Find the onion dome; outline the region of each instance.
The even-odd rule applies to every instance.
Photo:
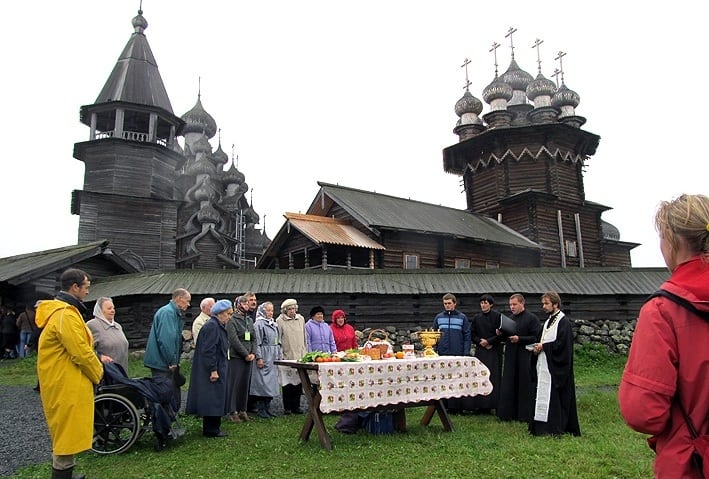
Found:
[[[208,223],[217,224],[221,222],[221,217],[219,213],[212,205],[208,203],[202,206],[197,215],[197,219],[201,224]]]
[[[546,78],[540,73],[539,73],[535,79],[527,85],[526,91],[526,95],[529,100],[535,103],[535,107],[550,106],[550,101],[551,97],[557,90],[556,84],[552,81]],[[536,104],[535,99],[541,96],[542,104]],[[546,100],[542,97],[547,97]]]
[[[247,225],[254,224],[258,224],[260,217],[252,207],[249,207],[244,210],[243,215],[245,219],[245,221]]]
[[[522,104],[526,103],[526,89],[528,85],[534,79],[531,75],[519,67],[513,58],[507,70],[500,78],[503,82],[508,84],[513,90],[513,96],[509,103],[512,104]]]
[[[235,166],[234,162],[233,162],[228,170],[222,172],[222,182],[224,185],[235,184],[239,184],[243,183],[245,179],[245,175],[238,170]]]
[[[473,123],[477,123],[481,121],[478,116],[482,111],[483,107],[482,102],[471,94],[467,89],[463,96],[455,103],[455,112],[462,120],[462,124]],[[474,121],[466,121],[466,119],[470,119]]]
[[[484,101],[490,105],[492,110],[502,110],[506,109],[507,102],[513,97],[513,90],[511,86],[503,81],[498,77],[496,76],[490,84],[484,88],[482,95]]]
[[[211,158],[212,162],[213,162],[220,167],[225,164],[229,161],[228,155],[222,150],[221,143],[219,143],[217,150],[212,153]]]
[[[216,174],[217,170],[213,163],[208,160],[205,155],[198,155],[198,159],[194,162],[189,165],[185,170],[185,174],[193,176],[204,175],[212,175]]]
[[[207,155],[211,155],[212,149],[211,145],[208,140],[205,134],[201,134],[199,138],[194,143],[192,146],[191,152],[196,155],[200,153]]]
[[[576,108],[580,102],[580,96],[574,91],[567,88],[565,84],[562,84],[552,98],[552,106],[560,108],[569,107],[572,109]]]
[[[620,233],[618,229],[613,225],[601,219],[602,233],[603,239],[619,241],[620,239]]]
[[[198,94],[198,98],[195,106],[181,117],[186,123],[182,130],[183,136],[189,133],[204,133],[209,138],[214,137],[217,131],[217,126],[215,121],[211,115],[205,111],[201,103],[201,95]]]
[[[132,24],[136,33],[144,33],[144,30],[148,28],[148,23],[146,19],[142,16],[143,11],[138,9],[138,15],[132,19]]]

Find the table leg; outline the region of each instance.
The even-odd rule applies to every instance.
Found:
[[[453,431],[453,426],[449,415],[442,400],[436,400],[428,406],[421,420],[421,425],[428,426],[435,412],[437,412],[442,423],[443,427],[445,431]]]
[[[299,369],[299,374],[308,405],[308,412],[306,415],[305,422],[301,431],[300,438],[301,441],[307,441],[312,431],[314,426],[317,433],[322,447],[328,450],[332,450],[331,439],[325,427],[322,414],[319,408],[321,396],[310,380],[307,371]]]

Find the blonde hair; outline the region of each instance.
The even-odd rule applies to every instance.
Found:
[[[693,255],[702,253],[705,257],[709,256],[709,197],[700,194],[694,195],[684,194],[673,200],[661,202],[655,216],[655,227],[662,238],[676,251],[679,247],[679,238],[683,239]]]

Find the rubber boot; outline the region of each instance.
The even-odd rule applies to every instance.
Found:
[[[73,475],[73,467],[63,470],[59,470],[52,468],[52,479],[85,479],[85,475],[81,474],[77,475]]]

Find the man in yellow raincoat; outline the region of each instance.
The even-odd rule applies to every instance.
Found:
[[[79,479],[85,476],[72,476],[76,454],[92,447],[94,410],[94,385],[99,382],[103,374],[103,367],[93,348],[93,338],[84,321],[82,314],[86,309],[82,302],[88,294],[91,280],[85,272],[73,268],[65,271],[60,277],[61,289],[54,300],[43,300],[37,308],[36,319],[37,326],[43,329],[39,342],[37,368],[42,404],[52,442],[52,479]]]

